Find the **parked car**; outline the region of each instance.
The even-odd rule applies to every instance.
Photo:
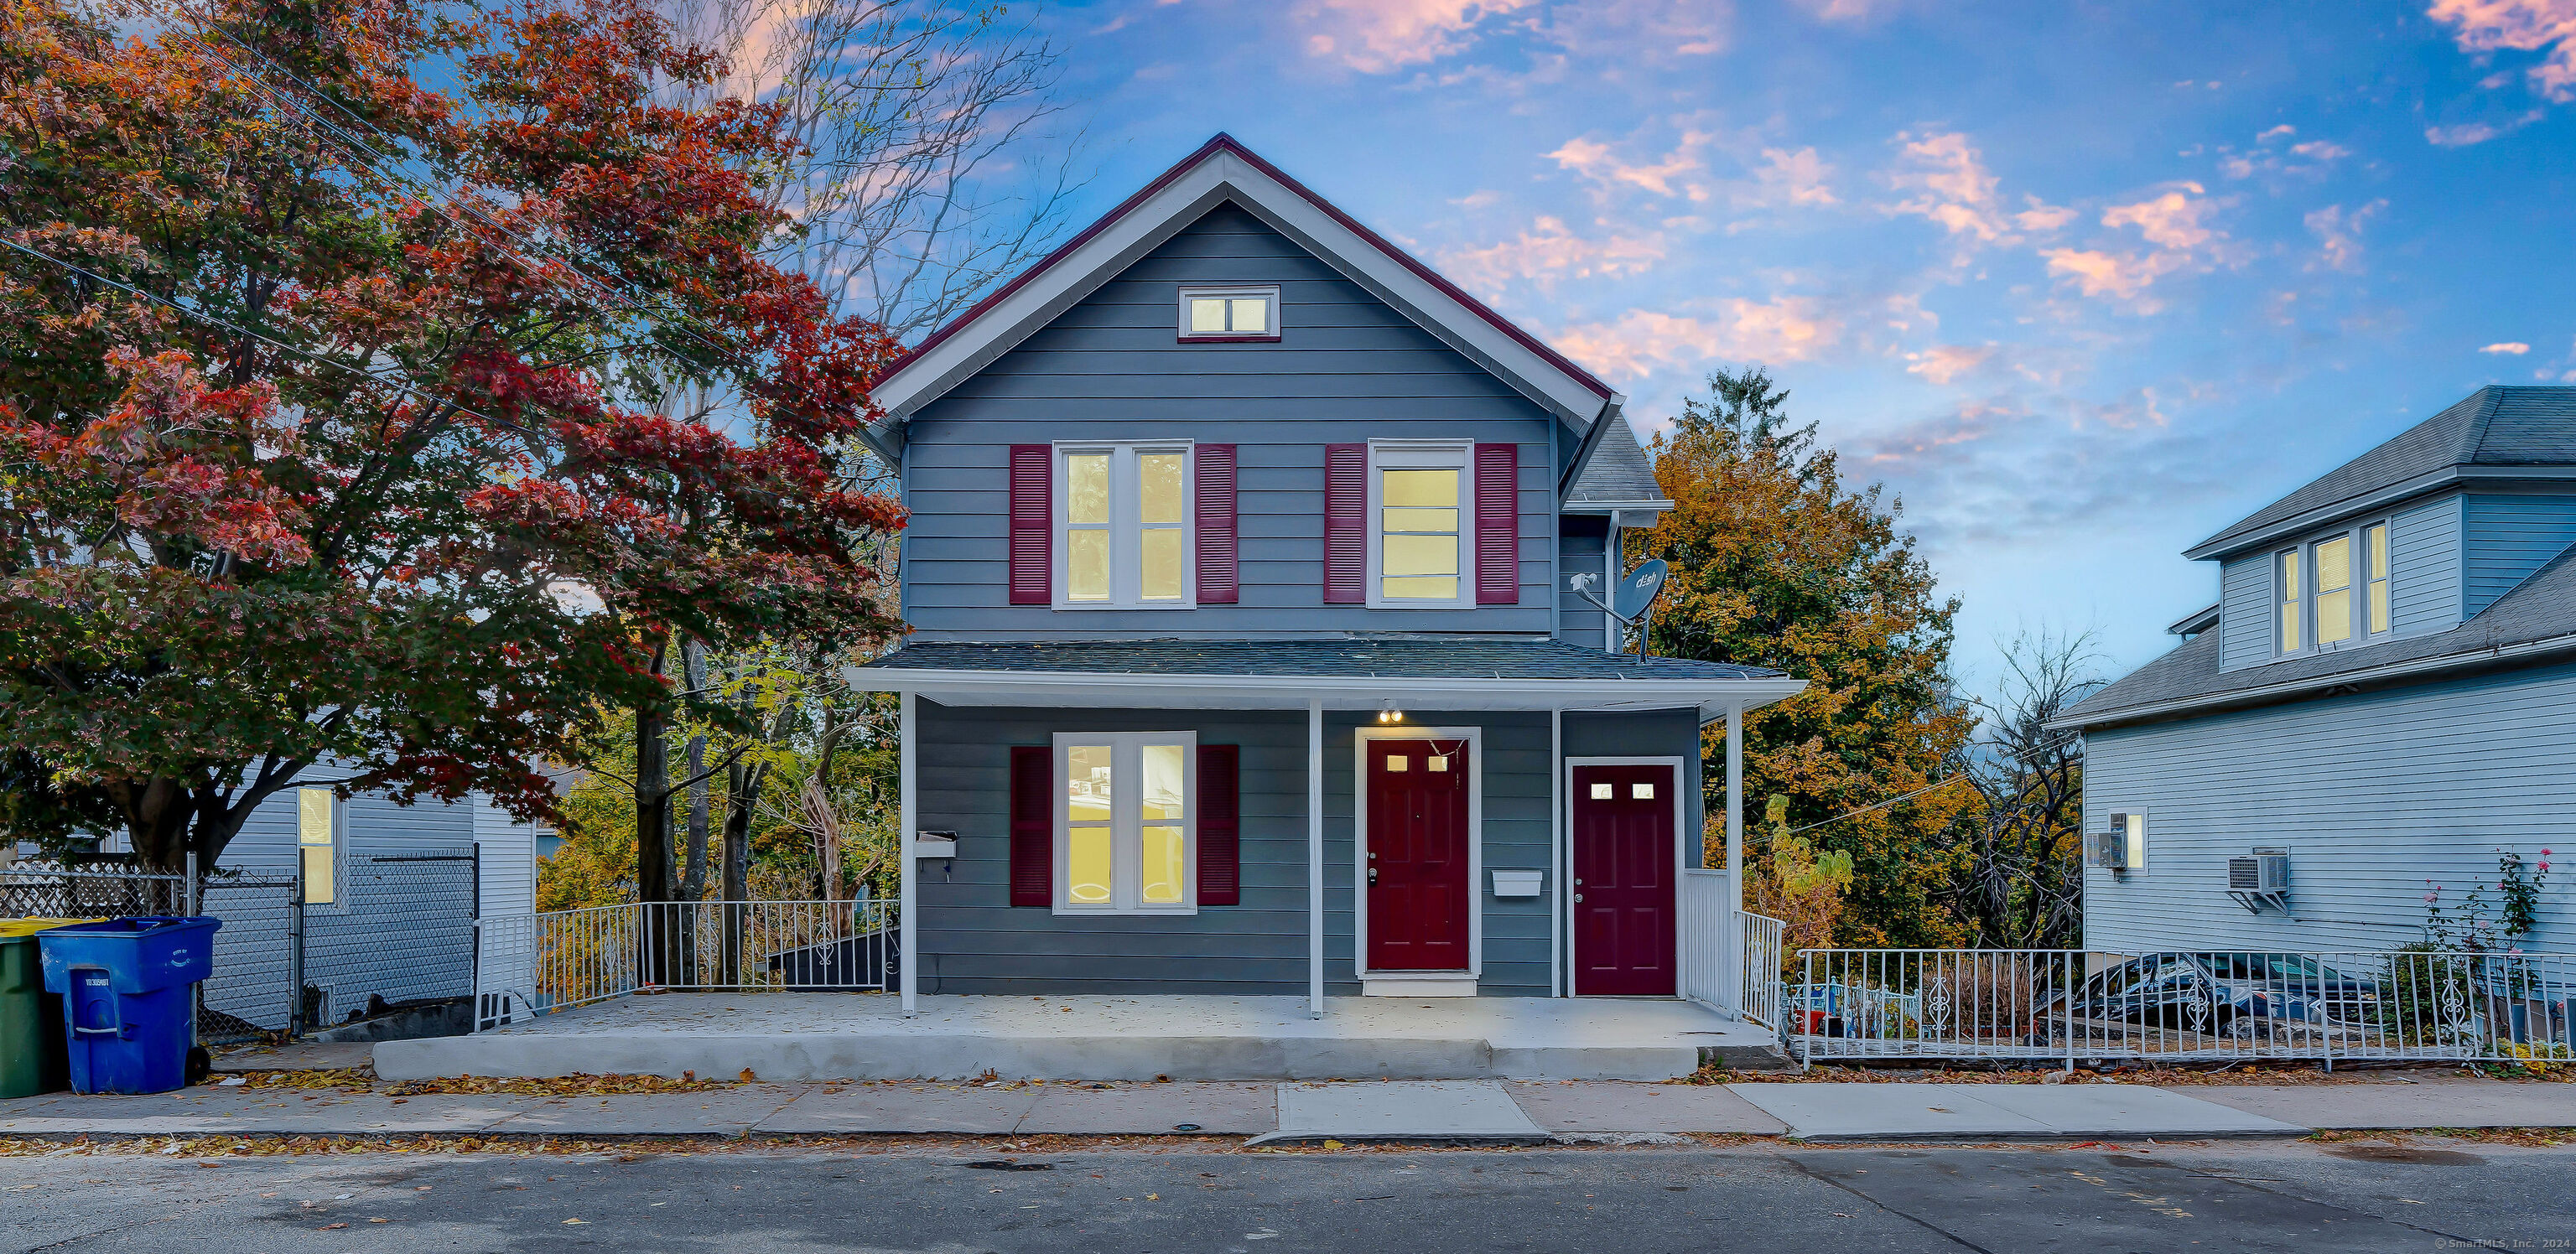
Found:
[[[2374,1017],[2381,993],[2377,980],[2345,973],[2305,955],[2244,952],[2172,953],[2144,955],[2091,975],[2075,994],[2072,1018],[2247,1037],[2271,1034],[2295,1024],[2333,1032]],[[2039,1040],[2062,1035],[2069,1013],[2062,993],[2046,1002],[2035,1017],[2032,1033]]]

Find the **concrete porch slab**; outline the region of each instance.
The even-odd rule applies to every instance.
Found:
[[[1535,1143],[1547,1140],[1547,1133],[1518,1106],[1498,1081],[1413,1081],[1358,1085],[1278,1084],[1278,1132],[1253,1139],[1252,1144],[1286,1141],[1430,1140]]]
[[[1296,997],[923,997],[918,1015],[907,1019],[892,995],[776,994],[676,994],[620,999],[472,1036],[379,1042],[373,1054],[378,1074],[392,1080],[443,1075],[542,1076],[590,1073],[732,1076],[747,1068],[764,1080],[1033,1078],[1090,1080],[1471,1079],[1510,1077],[1657,1081],[1691,1073],[1705,1058],[1776,1055],[1771,1034],[1690,1002],[1642,1000],[1478,998],[1335,998],[1320,1020]]]

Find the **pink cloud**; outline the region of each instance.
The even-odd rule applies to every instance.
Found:
[[[2576,101],[2576,0],[2435,0],[2426,13],[2432,20],[2457,27],[2454,40],[2463,52],[2482,53],[2504,50],[2544,53],[2543,61],[2525,74],[2535,91],[2556,102]]]
[[[2176,267],[2171,254],[2156,253],[2143,256],[2061,248],[2042,251],[2050,274],[2074,279],[2085,297],[2108,296],[2135,301],[2156,278]]]
[[[1764,164],[1755,171],[1757,183],[1763,190],[1763,203],[1787,205],[1831,205],[1839,203],[1827,183],[1833,169],[1820,159],[1812,146],[1794,152],[1773,148],[1763,150]]]
[[[2437,146],[2458,147],[2475,145],[2513,132],[2541,119],[2546,113],[2541,109],[2534,109],[2502,123],[2474,123],[2429,127],[2424,131],[2427,141]]]
[[[2481,347],[2478,351],[2485,354],[2514,355],[2518,356],[2526,354],[2530,351],[2530,345],[2522,342],[2498,342]]]
[[[1552,340],[1575,359],[1612,378],[1635,379],[1663,369],[1694,369],[1721,362],[1786,363],[1813,359],[1838,340],[1841,330],[1838,320],[1820,312],[1813,298],[1783,295],[1761,303],[1735,297],[1721,302],[1712,317],[1680,316],[1634,308],[1608,323],[1577,324],[1558,333]]]
[[[1442,254],[1443,267],[1463,284],[1491,297],[1513,281],[1531,282],[1544,290],[1560,280],[1640,274],[1665,256],[1665,246],[1658,237],[1614,234],[1596,240],[1576,235],[1561,218],[1543,215],[1514,238],[1483,247],[1453,250]]]
[[[2385,209],[2388,201],[2382,199],[2349,209],[2337,204],[2307,213],[2303,220],[2310,232],[2318,238],[2320,246],[2318,263],[2328,268],[2345,271],[2357,270],[2361,248],[2359,237],[2367,221]]]
[[[1922,377],[1939,386],[1946,386],[1958,377],[1983,365],[1994,358],[1999,350],[1990,344],[1981,346],[1937,345],[1922,352],[1905,354],[1908,372]]]
[[[1981,154],[1961,132],[1920,135],[1900,134],[1902,160],[1907,167],[1890,176],[1897,189],[1916,193],[1892,207],[1892,212],[1919,215],[1939,224],[1952,236],[1968,236],[1988,244],[2001,238],[2008,230],[1997,206],[1997,179],[1984,165]]]
[[[1293,18],[1311,30],[1306,42],[1310,54],[1339,61],[1365,73],[1383,73],[1406,65],[1424,63],[1461,51],[1472,43],[1478,27],[1489,19],[1528,8],[1538,0],[1300,0],[1291,10]]]
[[[1706,168],[1697,151],[1711,138],[1703,132],[1685,132],[1673,150],[1653,162],[1624,160],[1610,144],[1587,138],[1572,139],[1546,156],[1564,168],[1604,186],[1625,185],[1666,197],[1676,195],[1676,185],[1692,199],[1704,199],[1706,190],[1683,179]]]
[[[2149,242],[2173,250],[2193,250],[2212,240],[2214,234],[2202,221],[2214,209],[2201,184],[2186,182],[2146,201],[2108,208],[2101,219],[2103,226],[2135,225]]]

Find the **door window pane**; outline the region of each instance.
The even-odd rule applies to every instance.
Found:
[[[1606,800],[1614,798],[1614,786],[1606,782],[1596,782],[1590,786],[1591,799]]]
[[[1652,800],[1655,794],[1654,784],[1640,782],[1632,784],[1631,799]]]
[[[2337,537],[2315,545],[2316,581],[2317,589],[2315,619],[2316,637],[2321,644],[2339,642],[2350,638],[2352,630],[2351,584],[2352,580],[2351,543],[2349,537]]]

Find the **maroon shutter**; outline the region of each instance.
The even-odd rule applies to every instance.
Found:
[[[1010,751],[1009,893],[1011,906],[1051,907],[1053,903],[1053,749],[1042,746],[1013,746]]]
[[[1367,492],[1367,445],[1354,443],[1326,446],[1324,521],[1324,602],[1330,604],[1358,604],[1366,602]]]
[[[1237,448],[1230,444],[1201,444],[1194,448],[1195,492],[1196,603],[1201,604],[1235,604],[1239,598],[1237,518]]]
[[[1051,603],[1051,445],[1023,444],[1010,447],[1009,494],[1009,603],[1015,605],[1047,605]]]
[[[1475,497],[1476,603],[1481,604],[1517,605],[1519,596],[1517,445],[1504,443],[1478,443],[1475,447]]]
[[[1240,904],[1240,851],[1239,746],[1202,744],[1198,747],[1197,854],[1197,889],[1199,906]]]

